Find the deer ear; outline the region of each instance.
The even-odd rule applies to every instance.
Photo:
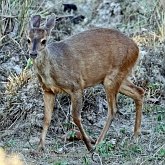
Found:
[[[39,28],[40,27],[41,17],[40,15],[34,15],[33,17],[32,15],[31,21],[29,23],[29,27],[32,28],[34,27]]]
[[[48,19],[47,17],[47,21],[45,27],[45,28],[49,35],[51,31],[54,27],[55,25],[55,14],[54,13],[52,14],[51,15]]]

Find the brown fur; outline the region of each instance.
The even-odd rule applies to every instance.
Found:
[[[117,110],[116,107],[116,97],[119,91],[120,92],[134,99],[136,106],[136,118],[134,132],[136,136],[140,133],[142,108],[143,102],[143,96],[144,92],[142,88],[137,87],[128,80],[128,76],[137,61],[139,54],[139,50],[136,44],[129,38],[120,32],[116,30],[103,28],[99,28],[85,31],[59,42],[55,42],[43,45],[40,43],[45,39],[47,40],[49,34],[54,25],[54,16],[47,20],[46,27],[44,28],[39,28],[38,24],[40,21],[40,16],[35,16],[35,19],[30,22],[32,25],[29,29],[29,33],[28,37],[30,41],[29,46],[30,55],[37,54],[37,56],[34,60],[34,67],[44,92],[45,113],[43,129],[41,136],[39,148],[43,148],[44,146],[46,133],[51,120],[52,111],[53,111],[55,95],[60,92],[66,92],[71,95],[72,113],[73,120],[78,127],[89,151],[92,147],[90,139],[85,132],[81,123],[81,116],[80,116],[82,105],[82,93],[83,89],[101,83],[104,85],[106,93],[108,105],[108,116],[104,127],[96,143],[97,144],[103,139],[106,133]],[[34,45],[34,40],[37,41],[36,45],[36,50],[31,50]]]

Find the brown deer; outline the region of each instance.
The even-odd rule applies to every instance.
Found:
[[[96,142],[96,144],[102,141],[117,111],[116,104],[117,95],[119,92],[134,99],[136,107],[136,117],[135,121],[134,134],[136,137],[140,134],[143,99],[144,92],[142,88],[136,86],[128,80],[128,78],[139,57],[139,50],[137,46],[133,41],[117,30],[102,28],[98,28],[85,31],[58,42],[47,43],[48,38],[55,23],[55,16],[51,15],[47,20],[45,27],[41,28],[40,29],[41,15],[36,15],[31,18],[28,31],[28,44],[30,56],[33,59],[34,67],[43,91],[45,108],[43,128],[39,145],[39,150],[44,148],[46,134],[51,121],[52,114],[54,107],[55,96],[60,92],[65,92],[69,94],[71,98],[72,117],[74,122],[80,130],[84,142],[88,150],[92,150],[92,140],[86,133],[81,122],[82,97],[83,89],[102,83],[105,89],[108,105],[108,113],[104,128]]]

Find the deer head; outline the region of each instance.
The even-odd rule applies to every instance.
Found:
[[[45,25],[42,29],[41,27],[40,29],[41,17],[40,15],[34,15],[31,19],[29,23],[27,42],[28,42],[29,53],[31,58],[34,59],[38,56],[39,52],[41,52],[46,46],[47,41],[50,34],[55,24],[55,16],[53,13],[47,20]]]

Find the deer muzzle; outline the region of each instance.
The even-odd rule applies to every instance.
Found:
[[[32,43],[32,50],[30,52],[30,56],[33,60],[34,59],[36,58],[38,53],[37,52],[38,42],[35,38]]]
[[[35,59],[37,56],[37,51],[30,51],[29,55],[30,53],[30,58]]]

